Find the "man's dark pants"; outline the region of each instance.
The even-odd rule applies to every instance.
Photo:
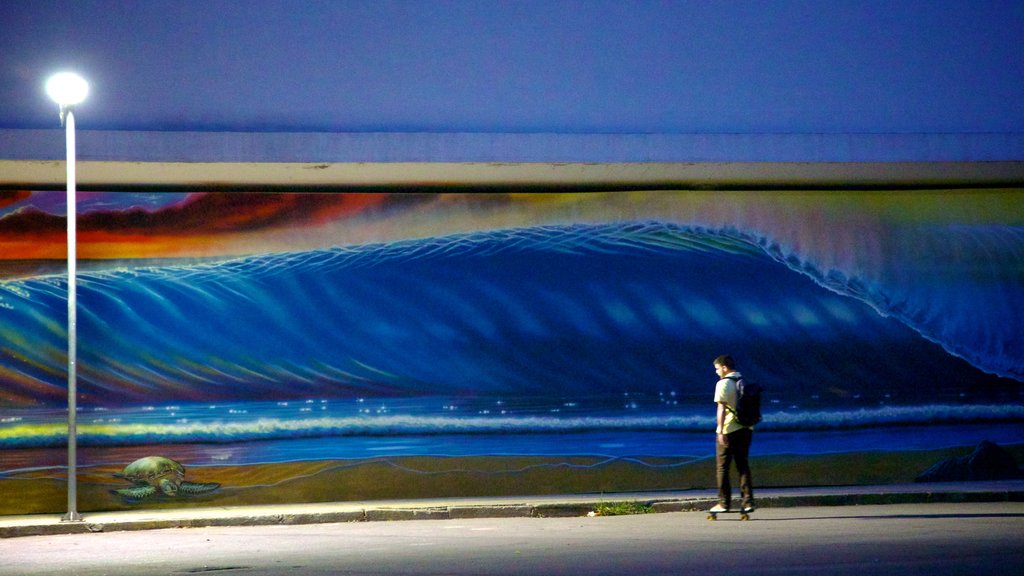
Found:
[[[729,471],[731,463],[735,461],[740,478],[740,489],[743,507],[753,506],[753,494],[751,474],[749,463],[749,452],[752,440],[752,429],[744,428],[724,436],[724,443],[716,441],[716,448],[717,480],[719,491],[719,503],[729,508],[732,498]]]

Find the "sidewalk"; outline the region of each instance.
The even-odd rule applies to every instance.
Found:
[[[25,536],[191,527],[273,525],[396,520],[587,516],[601,503],[634,502],[648,505],[656,512],[705,511],[715,503],[715,492],[710,490],[672,492],[536,496],[532,497],[457,498],[302,504],[83,513],[82,522],[63,522],[60,515],[0,516],[0,538]],[[789,488],[763,488],[756,492],[758,507],[832,506],[948,502],[977,502],[1024,501],[1024,480],[1005,481],[864,486]]]

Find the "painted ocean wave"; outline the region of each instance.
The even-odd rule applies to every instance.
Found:
[[[826,268],[769,238],[738,234],[760,246],[774,259],[813,279],[822,286],[865,303],[882,315],[899,320],[951,354],[966,360],[984,371],[1020,381],[1024,380],[1024,333],[1018,319],[1024,316],[1024,227],[1000,225],[916,226],[892,237],[886,267],[867,277],[850,270]]]
[[[78,441],[81,446],[207,443],[230,443],[305,438],[346,437],[425,437],[437,435],[501,435],[506,436],[603,431],[616,432],[706,432],[715,428],[713,415],[665,415],[556,417],[552,416],[511,417],[499,416],[437,416],[403,415],[289,418],[266,417],[239,421],[201,420],[182,422],[129,422],[79,423]],[[840,430],[880,427],[987,423],[994,422],[1024,422],[1024,405],[932,405],[928,406],[885,406],[852,410],[821,410],[790,412],[768,412],[756,429],[770,432]],[[60,446],[66,443],[66,424],[54,421],[43,423],[10,422],[0,428],[0,448],[28,448]]]
[[[218,263],[84,272],[79,276],[79,388],[84,406],[154,402],[475,395],[529,396],[559,394],[567,396],[675,389],[684,394],[706,394],[713,381],[710,359],[727,350],[742,361],[742,369],[773,390],[787,395],[817,395],[840,402],[861,389],[913,393],[926,386],[925,403],[955,389],[1020,405],[1024,336],[1005,311],[1024,309],[1024,290],[1018,290],[1021,236],[1006,227],[966,230],[970,254],[997,254],[985,273],[962,275],[955,261],[947,278],[909,274],[884,284],[834,270],[825,271],[767,238],[736,230],[711,230],[654,221],[512,229],[296,253],[261,255]],[[0,400],[11,405],[62,404],[66,397],[66,278],[54,276],[0,282]],[[978,298],[964,311],[963,292],[976,289],[999,299]],[[993,270],[1001,271],[1003,283],[989,283]],[[921,256],[905,253],[908,268]],[[943,313],[944,305],[955,300],[954,313]]]

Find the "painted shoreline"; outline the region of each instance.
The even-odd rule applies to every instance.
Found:
[[[713,488],[714,482],[713,458],[628,458],[525,456],[434,457],[426,456],[222,466],[186,467],[186,481],[221,483],[221,489],[200,496],[155,497],[139,502],[127,502],[110,491],[130,485],[113,475],[121,468],[107,465],[80,469],[78,481],[79,511],[86,512],[145,509],[459,497],[605,493]],[[912,482],[917,475],[938,461],[971,453],[975,446],[906,452],[873,451],[812,455],[771,455],[751,457],[756,487],[880,485]],[[66,510],[66,479],[49,469],[19,471],[0,477],[0,515],[59,514]],[[1024,444],[1002,446],[1020,462],[1024,460]]]

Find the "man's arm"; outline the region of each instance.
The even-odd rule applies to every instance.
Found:
[[[724,444],[724,430],[726,411],[726,404],[720,401],[717,405],[717,410],[716,419],[717,425],[716,430],[719,442]]]

